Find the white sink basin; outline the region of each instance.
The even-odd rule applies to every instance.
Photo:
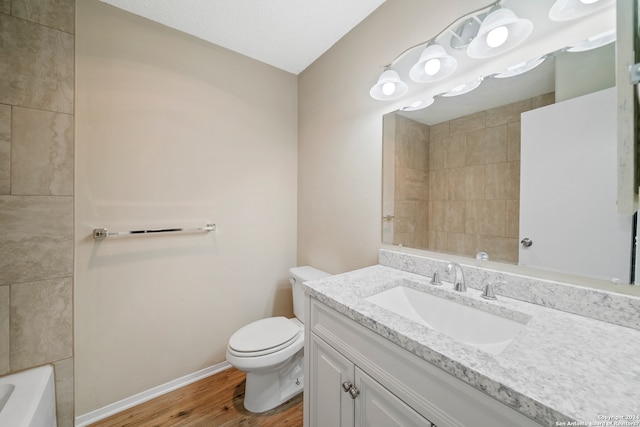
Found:
[[[366,298],[365,300],[411,320],[446,334],[459,341],[473,346],[491,354],[500,354],[525,326],[525,324],[453,301],[403,286],[398,286]]]

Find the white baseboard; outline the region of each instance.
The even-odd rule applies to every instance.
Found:
[[[84,427],[91,424],[135,406],[172,391],[230,368],[231,366],[227,361],[223,362],[171,381],[161,385],[137,394],[75,418],[75,427]]]

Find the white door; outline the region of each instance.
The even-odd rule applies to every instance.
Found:
[[[626,283],[630,281],[632,232],[632,215],[617,215],[616,199],[617,191],[617,169],[616,98],[615,87],[527,112],[522,114],[521,153],[520,239],[529,238],[533,244],[528,247],[520,245],[519,264],[550,270],[609,280],[618,279]]]
[[[356,367],[356,387],[359,392],[359,394],[355,400],[355,427],[432,427],[431,423],[368,375]]]
[[[354,403],[349,393],[344,391],[342,385],[346,382],[353,385],[354,379],[354,364],[347,359],[326,343],[312,333],[311,337],[310,350],[310,373],[311,377],[308,382],[310,395],[310,427],[352,427],[354,420]]]

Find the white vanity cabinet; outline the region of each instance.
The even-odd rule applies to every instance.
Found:
[[[432,427],[431,423],[387,390],[340,353],[314,334],[312,334],[310,346],[311,377],[309,382],[311,403],[310,408],[310,426],[336,426],[345,427],[350,426],[385,427]]]
[[[308,298],[305,335],[305,427],[392,426],[460,427],[464,426],[521,427],[540,427],[538,423],[414,355],[313,298]]]

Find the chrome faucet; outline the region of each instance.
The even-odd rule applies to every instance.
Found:
[[[463,271],[460,265],[456,262],[452,262],[447,265],[445,272],[450,274],[452,269],[455,269],[454,276],[454,290],[461,292],[466,292],[467,290]],[[458,281],[458,270],[460,273],[460,278]]]

